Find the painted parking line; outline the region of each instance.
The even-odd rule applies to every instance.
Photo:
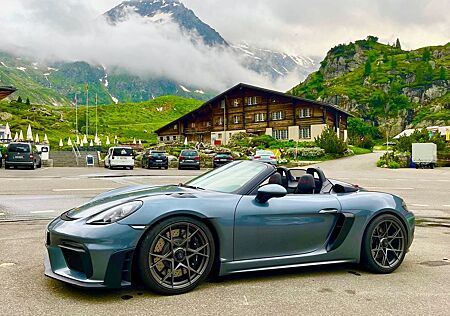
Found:
[[[43,214],[50,213],[54,213],[57,211],[53,210],[43,210],[41,211],[31,211],[28,213],[33,214]]]
[[[112,188],[110,187],[108,188],[86,188],[68,189],[52,189],[53,192],[60,192],[77,191],[101,191],[112,190],[116,188]]]

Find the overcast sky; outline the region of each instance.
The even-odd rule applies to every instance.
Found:
[[[181,34],[177,25],[169,22],[163,25],[134,19],[113,27],[97,17],[120,2],[121,0],[2,0],[0,6],[0,49],[19,55],[25,55],[35,60],[58,61],[84,61],[109,68],[117,66],[143,77],[161,76],[200,88],[222,90],[238,82],[245,82],[285,91],[301,81],[296,75],[274,83],[244,68],[233,54],[229,52],[200,45],[193,45],[191,39]],[[449,42],[450,26],[450,1],[440,0],[244,0],[181,0],[185,5],[190,8],[206,23],[213,27],[228,41],[234,43],[245,41],[253,45],[305,56],[323,57],[330,48],[338,44],[362,39],[369,35],[378,36],[382,42],[393,42],[398,36],[404,49],[411,49],[429,45],[440,45]]]
[[[192,10],[205,22],[213,27],[227,40],[233,42],[247,41],[271,48],[280,48],[288,53],[312,56],[324,56],[329,49],[337,44],[349,42],[364,38],[368,35],[378,36],[382,42],[393,42],[398,36],[404,49],[412,49],[432,45],[441,45],[450,41],[450,1],[446,0],[181,0],[185,5]],[[92,5],[99,12],[105,11],[121,2],[120,0],[94,0]]]

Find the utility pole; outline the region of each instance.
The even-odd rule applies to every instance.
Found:
[[[89,88],[87,83],[86,85],[86,134],[88,137],[89,133]]]
[[[76,118],[76,133],[78,136],[78,114],[77,99],[77,93],[75,93],[74,100],[75,106],[76,112],[75,110]]]

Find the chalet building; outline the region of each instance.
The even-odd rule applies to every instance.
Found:
[[[235,133],[244,132],[261,135],[266,134],[280,140],[311,141],[320,134],[327,125],[334,129],[341,139],[347,140],[347,118],[352,115],[334,105],[310,100],[275,91],[240,83],[203,104],[200,108],[193,111],[157,130],[158,140],[165,143],[174,142],[183,142],[186,136],[189,142],[197,142],[210,143],[214,145],[226,145]]]
[[[13,87],[7,86],[6,87],[0,86],[0,100],[1,100],[5,98],[11,94],[17,90]]]

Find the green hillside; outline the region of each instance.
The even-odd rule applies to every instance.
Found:
[[[339,45],[330,50],[322,62],[319,70],[313,73],[302,83],[291,90],[292,94],[336,104],[375,125],[395,132],[411,126],[450,124],[450,42],[443,46],[427,47],[411,51],[402,50],[400,40],[393,46],[380,43],[376,37],[369,36],[366,40],[362,40],[346,45]]]
[[[98,106],[98,133],[104,143],[107,135],[112,139],[117,135],[121,143],[129,143],[135,138],[147,143],[156,141],[155,130],[165,125],[171,121],[199,107],[203,103],[201,101],[173,96],[164,96],[147,102],[106,105]],[[71,107],[56,107],[1,101],[0,106],[0,124],[9,123],[13,134],[22,130],[24,137],[29,123],[32,127],[33,133],[38,132],[41,140],[46,132],[52,146],[58,146],[59,139],[63,138],[66,143],[69,136],[73,139],[76,134],[75,121],[75,109]],[[85,134],[86,107],[80,107],[78,110],[79,134]],[[89,125],[90,135],[95,134],[95,107],[89,107]]]

